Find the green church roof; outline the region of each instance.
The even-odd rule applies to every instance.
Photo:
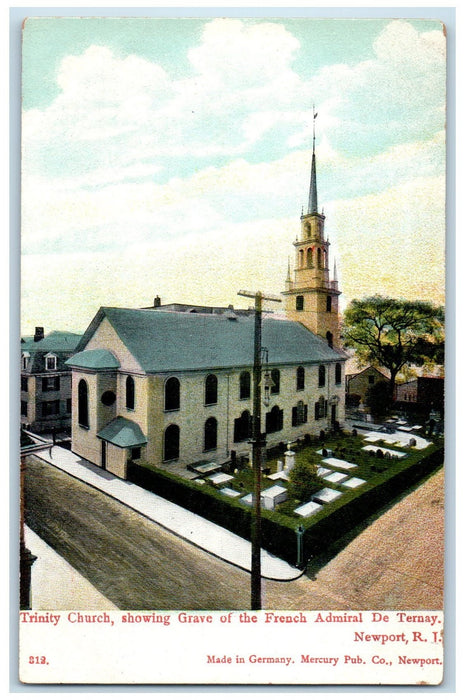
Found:
[[[77,350],[83,350],[104,318],[108,320],[121,340],[146,373],[215,369],[253,366],[254,328],[254,317],[237,317],[233,319],[227,315],[177,313],[161,311],[102,307],[85,333]],[[264,317],[262,323],[262,345],[268,349],[270,365],[317,363],[344,360],[345,355],[330,347],[324,340],[296,322]],[[74,365],[80,353],[69,362]]]
[[[148,442],[140,428],[138,424],[123,417],[118,416],[103,428],[96,436],[121,448],[142,446]]]
[[[65,364],[69,366],[90,369],[116,369],[120,367],[120,363],[112,353],[105,349],[92,349],[79,352],[67,360]]]

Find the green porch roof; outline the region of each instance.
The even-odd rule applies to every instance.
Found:
[[[109,351],[105,349],[95,349],[91,350],[86,350],[82,352],[79,352],[70,358],[65,362],[66,365],[79,368],[100,370],[107,369],[116,369],[120,367],[120,364],[116,357]]]
[[[138,424],[123,417],[118,416],[103,428],[97,435],[101,439],[111,443],[121,448],[137,447],[146,444],[147,440]]]

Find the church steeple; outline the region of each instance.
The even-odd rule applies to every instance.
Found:
[[[315,139],[315,120],[318,115],[315,111],[313,106],[313,147],[311,167],[311,173],[310,184],[309,197],[308,210],[307,214],[318,214],[317,186],[316,171]]]
[[[331,347],[338,347],[340,341],[338,303],[339,294],[336,267],[334,267],[334,280],[330,280],[329,259],[329,241],[325,234],[325,217],[323,211],[319,214],[318,207],[316,170],[315,125],[317,114],[313,107],[313,142],[308,211],[301,214],[301,231],[294,243],[295,251],[295,264],[292,278],[289,267],[284,290],[286,314],[291,320],[299,321],[310,330],[325,339]]]

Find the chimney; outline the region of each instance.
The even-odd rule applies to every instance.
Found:
[[[44,328],[42,327],[36,327],[35,330],[34,338],[34,342],[37,342],[43,339],[44,337]]]
[[[161,300],[159,296],[157,295],[154,299],[153,307],[156,308],[160,307],[161,305]]]

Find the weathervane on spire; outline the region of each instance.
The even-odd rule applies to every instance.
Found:
[[[312,156],[311,171],[310,188],[309,195],[308,214],[314,214],[318,213],[317,194],[316,171],[315,141],[315,120],[318,115],[315,111],[315,107],[313,104],[313,151]]]
[[[318,115],[317,111],[316,113],[315,110],[315,105],[313,105],[313,152],[315,152],[315,121]]]

